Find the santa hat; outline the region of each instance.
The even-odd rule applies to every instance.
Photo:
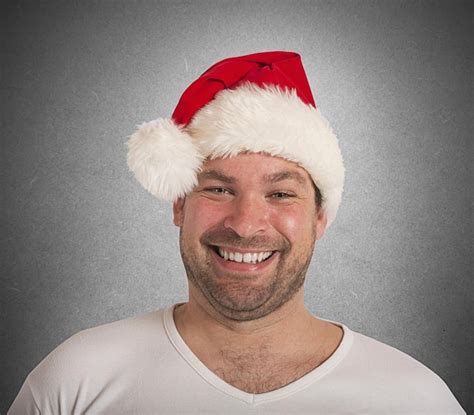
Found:
[[[317,109],[299,54],[291,52],[265,52],[225,59],[213,65],[184,91],[170,119],[161,118],[141,125],[128,141],[128,166],[143,187],[158,198],[174,201],[192,190],[197,183],[197,175],[205,158],[231,157],[243,152],[262,152],[296,162],[309,173],[322,195],[322,209],[326,212],[329,225],[335,217],[341,201],[344,178],[344,166],[337,139],[328,122]]]

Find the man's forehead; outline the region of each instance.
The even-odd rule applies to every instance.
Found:
[[[233,157],[208,160],[204,163],[198,176],[199,180],[212,179],[230,183],[234,183],[238,182],[240,178],[250,175],[258,178],[263,182],[273,183],[285,180],[293,180],[302,185],[306,185],[312,181],[308,173],[296,163],[279,157],[255,153],[244,153]]]

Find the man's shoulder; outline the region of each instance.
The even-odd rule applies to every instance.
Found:
[[[145,354],[150,352],[150,344],[159,351],[160,343],[167,341],[163,324],[163,318],[164,308],[155,311],[115,321],[79,331],[67,339],[46,356],[30,374],[30,381],[46,377],[52,381],[56,378],[64,380],[64,372],[73,375],[68,377],[80,379],[83,372],[89,378],[92,374],[109,373],[116,368],[123,370],[124,365],[132,365]]]
[[[408,406],[412,408],[419,404],[421,408],[429,407],[435,409],[444,408],[451,410],[460,408],[446,383],[432,370],[410,355],[394,347],[366,335],[352,331],[353,341],[351,351],[347,357],[347,364],[352,368],[351,372],[360,380],[365,379],[368,385],[382,395],[387,391],[387,396],[383,397],[387,405],[394,396],[404,396]]]
[[[353,353],[356,354],[360,363],[365,365],[369,368],[375,369],[377,368],[386,370],[391,369],[389,373],[392,378],[399,374],[407,374],[421,376],[437,376],[434,372],[419,361],[401,350],[374,338],[358,332],[353,331],[352,334],[354,338],[353,345]]]
[[[11,409],[11,413],[38,413],[37,408],[43,413],[70,413],[78,411],[82,413],[78,408],[87,408],[94,403],[96,408],[101,408],[110,401],[115,402],[117,407],[128,413],[128,396],[139,393],[142,372],[150,365],[167,360],[173,351],[167,336],[163,318],[168,308],[147,313],[82,330],[71,336],[52,351],[30,372]],[[30,412],[25,409],[36,408]],[[94,413],[103,413],[101,409]],[[96,398],[101,397],[100,403]]]
[[[160,309],[151,312],[145,313],[84,329],[76,333],[63,342],[55,351],[56,352],[67,350],[71,352],[78,350],[84,352],[84,347],[93,351],[97,351],[108,346],[113,345],[119,349],[140,344],[144,340],[149,340],[149,337],[159,334],[163,329],[163,317],[164,309]]]

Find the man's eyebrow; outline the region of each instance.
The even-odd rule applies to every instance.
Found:
[[[281,171],[283,172],[279,172],[269,175],[265,175],[264,177],[264,181],[272,183],[274,183],[285,180],[294,180],[298,182],[303,185],[307,184],[307,180],[299,173],[295,171]]]
[[[232,184],[236,182],[237,181],[235,177],[225,175],[221,172],[214,170],[208,170],[199,173],[198,176],[199,179],[203,179],[218,180],[223,182]]]
[[[294,171],[282,171],[276,173],[265,175],[263,177],[263,181],[267,183],[274,183],[285,180],[294,180],[303,185],[307,183],[306,179],[299,173]],[[221,172],[216,170],[207,170],[199,173],[197,178],[201,179],[217,180],[226,183],[233,184],[237,182],[236,177],[228,176]]]

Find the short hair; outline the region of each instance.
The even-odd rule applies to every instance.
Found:
[[[321,208],[322,204],[322,195],[319,189],[314,182],[315,181],[311,181],[313,188],[315,192],[315,198],[316,206],[318,210]]]

